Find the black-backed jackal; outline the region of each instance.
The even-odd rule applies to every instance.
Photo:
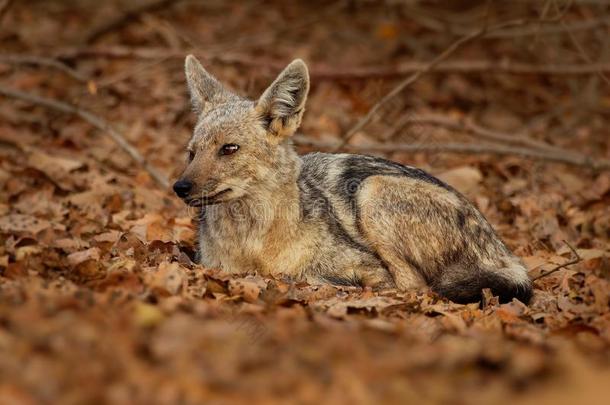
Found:
[[[199,233],[200,261],[205,266],[236,273],[255,271],[261,274],[316,283],[327,282],[336,285],[370,286],[375,289],[396,288],[402,290],[428,285],[436,292],[456,302],[471,302],[480,300],[482,288],[488,288],[504,302],[516,297],[527,304],[532,294],[531,282],[520,260],[509,251],[480,212],[454,189],[422,170],[375,157],[347,154],[312,153],[304,156],[297,156],[290,139],[300,124],[309,88],[309,77],[306,65],[300,59],[291,62],[256,102],[238,96],[226,89],[191,55],[186,60],[186,75],[192,101],[198,120],[188,147],[188,165],[174,187],[175,192],[189,205],[203,208]]]

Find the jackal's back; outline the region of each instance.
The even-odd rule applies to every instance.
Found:
[[[425,283],[440,293],[456,301],[477,301],[483,288],[490,288],[505,301],[516,297],[527,303],[531,295],[531,284],[521,263],[506,247],[479,211],[456,190],[422,170],[375,157],[358,155],[313,153],[302,157],[303,162],[299,182],[301,193],[301,205],[304,219],[325,221],[336,236],[335,243],[361,246],[361,250],[371,252],[390,272],[397,287],[407,289]]]

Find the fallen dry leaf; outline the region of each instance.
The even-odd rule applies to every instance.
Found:
[[[76,266],[85,262],[89,260],[98,261],[100,258],[100,250],[94,247],[86,250],[75,252],[69,255],[68,256],[68,261],[71,266]]]
[[[153,290],[165,294],[174,295],[179,293],[186,285],[186,274],[183,268],[177,262],[171,262],[171,263],[164,261],[159,266],[154,274],[150,283]]]
[[[257,301],[262,290],[266,289],[266,283],[261,279],[243,278],[245,279],[237,279],[229,281],[229,294],[234,295],[240,296],[247,302],[252,303]]]
[[[52,227],[61,227],[61,225],[54,224],[49,221],[32,216],[13,213],[2,217],[0,217],[0,231],[7,233],[15,233],[26,232],[34,235],[45,229]]]
[[[74,190],[74,179],[69,175],[73,171],[82,168],[85,164],[75,159],[65,157],[53,156],[39,150],[32,150],[28,155],[27,165],[38,170],[47,176],[55,183],[65,190]]]
[[[376,296],[353,299],[348,299],[336,297],[326,300],[319,301],[312,306],[315,308],[325,308],[327,313],[333,317],[342,318],[348,314],[349,309],[362,309],[368,311],[374,311],[379,312],[392,305],[396,305],[401,302],[390,297]]]
[[[308,62],[311,85],[296,143],[298,153],[329,152],[375,107],[373,119],[358,130],[343,151],[375,155],[432,172],[472,200],[511,250],[520,255],[533,278],[573,258],[563,239],[576,249],[582,261],[535,280],[533,300],[527,305],[514,301],[502,305],[487,289],[481,302],[460,306],[424,288],[411,291],[375,291],[357,286],[310,285],[281,275],[285,269],[270,269],[276,277],[236,273],[197,265],[197,208],[188,208],[108,135],[76,114],[67,114],[2,91],[0,106],[0,403],[41,404],[375,403],[470,404],[607,402],[610,355],[610,171],[551,161],[582,155],[584,163],[610,158],[609,98],[598,70],[579,54],[586,53],[602,67],[609,57],[602,49],[608,11],[598,2],[570,2],[556,22],[547,2],[349,2],[235,2],[112,1],[0,2],[2,18],[0,87],[75,105],[107,121],[147,162],[172,183],[185,169],[185,151],[198,117],[191,113],[181,64],[188,48],[201,48],[204,67],[235,93],[255,101],[286,64],[297,56]],[[489,30],[514,18],[525,24],[471,39],[429,72],[416,70],[487,20]],[[221,173],[224,160],[211,153],[202,158],[207,168],[198,173],[204,182]],[[414,72],[418,78],[377,109],[378,102]],[[455,148],[503,148],[504,153],[453,153]],[[301,145],[305,139],[326,143],[329,147]],[[358,227],[347,224],[345,231],[357,240]],[[391,147],[386,151],[363,148],[372,143]],[[229,118],[218,142],[231,135]],[[536,150],[528,158],[514,150]],[[112,30],[95,35],[108,22]],[[257,159],[244,160],[254,171]]]
[[[465,166],[459,167],[437,174],[438,178],[457,189],[457,190],[466,195],[473,193],[481,182],[483,177],[480,171],[474,167]]]

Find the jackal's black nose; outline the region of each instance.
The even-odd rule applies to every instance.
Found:
[[[179,180],[174,183],[173,188],[174,192],[181,198],[184,198],[188,196],[191,190],[193,185],[190,181],[183,180]]]

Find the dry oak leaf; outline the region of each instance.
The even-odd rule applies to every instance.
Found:
[[[60,224],[56,224],[49,221],[32,216],[19,214],[11,214],[0,218],[0,232],[12,233],[13,232],[26,232],[34,235],[41,231],[52,227],[53,228],[59,230],[65,230],[64,226]]]
[[[133,272],[137,264],[135,260],[131,258],[125,257],[120,257],[113,260],[111,265],[107,270],[108,273],[119,272]]]
[[[602,279],[591,274],[586,277],[586,285],[589,287],[594,298],[594,302],[593,304],[595,308],[599,313],[603,313],[607,311],[610,301],[610,281]]]
[[[518,301],[513,301],[508,303],[500,305],[495,311],[495,314],[506,324],[511,324],[515,323],[522,322],[521,316],[527,314],[529,310],[526,305]]]
[[[455,188],[462,193],[467,195],[468,194],[475,191],[478,184],[482,181],[483,177],[482,173],[476,168],[468,166],[460,166],[438,174],[437,177],[441,180]]]
[[[133,225],[130,230],[133,233],[144,243],[155,240],[159,240],[163,242],[173,242],[174,240],[172,229],[167,224],[167,223],[161,215],[157,213],[148,213],[142,218],[132,222]]]
[[[467,324],[463,317],[458,313],[452,312],[448,306],[442,303],[427,306],[426,309],[430,313],[435,313],[443,315],[443,318],[441,318],[441,324],[448,330],[454,330],[460,333],[464,333],[467,329]]]
[[[185,269],[176,262],[171,262],[164,261],[159,266],[156,272],[152,275],[151,286],[153,290],[162,294],[176,295],[177,294],[186,287],[187,279]]]
[[[99,261],[100,257],[100,249],[95,247],[86,250],[75,252],[69,255],[68,256],[68,261],[71,266],[76,266],[85,262],[89,260]]]
[[[378,296],[374,296],[367,298],[347,299],[343,299],[336,297],[310,304],[313,308],[326,309],[327,314],[333,317],[342,318],[346,316],[349,309],[364,309],[368,311],[376,310],[379,313],[384,309],[391,306],[400,304],[402,302],[391,297]]]
[[[580,192],[586,185],[581,176],[576,175],[566,171],[554,171],[554,176],[559,182],[561,184],[562,188],[568,195],[572,195]]]
[[[192,224],[192,219],[189,215],[189,217],[179,217],[174,219],[172,227],[174,241],[190,241],[196,238],[195,230]]]
[[[90,246],[88,242],[76,237],[70,238],[64,238],[56,239],[52,241],[51,246],[57,248],[62,249],[67,252],[71,251],[73,252],[79,250],[87,249]]]
[[[253,303],[257,301],[262,290],[266,288],[267,284],[262,278],[258,277],[248,277],[240,279],[231,279],[229,282],[229,293],[233,296],[241,296],[246,302]]]
[[[104,243],[117,243],[122,234],[120,231],[115,230],[111,230],[106,232],[96,235],[92,238],[95,242]]]
[[[70,190],[74,188],[70,177],[71,172],[85,166],[82,162],[64,157],[52,156],[39,150],[33,150],[28,156],[27,164],[31,167],[36,169],[48,176],[53,182],[65,190]]]
[[[30,245],[26,246],[18,247],[15,251],[15,257],[16,261],[21,261],[28,257],[29,256],[31,256],[39,254],[43,252],[43,248],[41,246],[35,245]]]
[[[540,256],[535,255],[533,256],[526,256],[521,258],[523,263],[525,264],[525,266],[528,270],[528,272],[531,272],[544,266],[548,264],[548,260]]]

